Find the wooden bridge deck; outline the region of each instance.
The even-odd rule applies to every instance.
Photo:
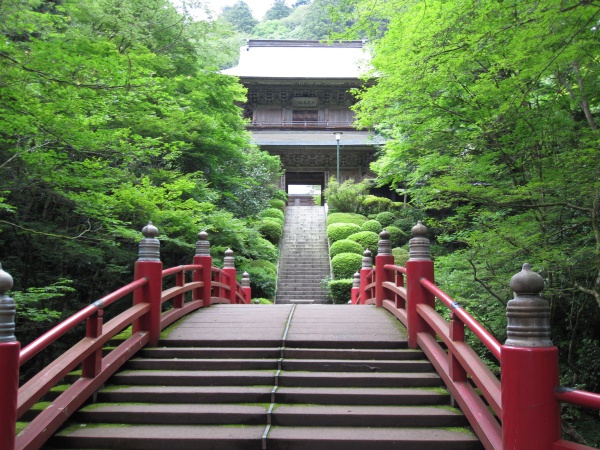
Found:
[[[216,305],[210,308],[203,309],[183,319],[175,325],[166,334],[165,340],[173,344],[177,342],[192,345],[196,342],[209,342],[213,343],[237,341],[246,345],[272,345],[281,346],[283,339],[290,345],[309,345],[313,343],[321,346],[330,347],[358,342],[370,342],[377,346],[378,342],[383,347],[406,347],[406,332],[393,317],[383,309],[377,309],[371,306],[341,305],[285,305]]]
[[[157,347],[143,349],[111,379],[111,384],[97,393],[97,402],[75,414],[71,423],[51,439],[49,448],[169,449],[356,450],[390,450],[404,447],[416,450],[481,450],[481,444],[468,428],[467,420],[460,411],[450,406],[450,397],[432,366],[421,351],[407,349],[407,337],[400,323],[385,310],[372,306],[284,304],[280,305],[214,305],[191,314],[165,331]]]

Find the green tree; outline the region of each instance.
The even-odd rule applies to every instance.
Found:
[[[140,230],[150,219],[159,227],[163,260],[168,266],[190,260],[197,234],[202,228],[219,235],[210,238],[218,251],[222,245],[232,246],[239,256],[259,260],[261,252],[249,249],[251,241],[259,236],[245,217],[260,212],[275,191],[270,182],[279,178],[279,161],[253,147],[236,103],[244,98],[244,89],[234,80],[216,72],[222,59],[213,40],[231,37],[219,22],[196,22],[191,16],[178,13],[168,0],[47,1],[7,2],[0,7],[0,249],[3,266],[14,276],[16,290],[48,292],[61,278],[73,280],[73,298],[60,303],[64,315],[129,281]],[[30,336],[18,336],[25,344]]]
[[[548,288],[543,295],[552,302],[554,333],[566,361],[564,375],[575,382],[589,376],[575,358],[576,341],[598,338],[594,331],[600,323],[600,162],[598,121],[600,110],[600,95],[597,28],[600,17],[598,6],[583,2],[550,0],[540,3],[509,1],[416,1],[378,3],[368,0],[352,2],[360,12],[373,11],[373,18],[387,22],[386,33],[364,27],[374,39],[374,71],[380,76],[377,85],[361,92],[358,113],[360,125],[374,128],[389,139],[384,152],[373,166],[379,182],[407,190],[412,205],[426,212],[426,219],[439,243],[436,278],[457,298],[464,301],[502,339],[505,330],[504,311],[506,301],[511,297],[506,281],[527,261],[545,276]]]
[[[292,8],[286,5],[285,0],[275,0],[272,6],[266,12],[263,20],[277,20],[282,19],[289,16],[292,12]]]
[[[240,33],[245,34],[251,33],[253,28],[258,24],[258,20],[253,17],[251,9],[243,0],[239,0],[232,6],[227,6],[223,8],[220,17],[222,19],[229,23],[234,29]]]

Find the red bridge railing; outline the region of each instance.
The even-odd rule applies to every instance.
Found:
[[[544,280],[525,263],[521,272],[512,277],[510,284],[515,296],[507,305],[507,340],[503,345],[455,301],[434,283],[434,268],[430,253],[426,227],[420,223],[413,228],[410,243],[410,258],[404,267],[394,265],[389,234],[384,230],[381,234],[374,269],[370,250],[365,252],[360,273],[355,273],[351,302],[355,304],[372,304],[386,309],[407,327],[409,348],[421,348],[434,366],[486,449],[507,450],[584,450],[592,447],[561,440],[560,402],[600,410],[600,394],[567,388],[559,385],[558,349],[550,341],[550,311],[548,303],[538,296],[544,287]],[[465,326],[475,335],[498,361],[501,369],[501,381],[497,378],[465,340]],[[449,321],[436,311],[436,297],[449,312]]]
[[[232,250],[226,250],[223,269],[213,268],[207,232],[199,232],[193,264],[164,269],[160,257],[160,245],[157,228],[150,224],[142,230],[145,237],[140,243],[139,258],[135,265],[134,281],[88,306],[59,324],[21,350],[14,335],[15,302],[5,294],[12,288],[12,277],[0,268],[0,450],[38,449],[100,386],[139,350],[146,345],[157,346],[162,330],[183,316],[199,308],[209,306],[213,303],[245,304],[251,302],[250,281],[247,273],[243,273],[242,284],[237,283]],[[19,388],[19,367],[85,320],[86,336]],[[16,421],[68,374],[80,365],[83,374],[48,407],[43,410],[19,435],[15,437]],[[103,310],[129,294],[133,294],[133,306],[103,324]],[[133,326],[131,336],[103,357],[103,347],[111,339],[129,326]],[[174,277],[174,286],[164,290],[164,279]],[[164,303],[172,300],[172,307],[166,312]]]

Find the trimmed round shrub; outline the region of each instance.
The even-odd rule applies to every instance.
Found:
[[[279,220],[283,222],[284,220],[284,214],[282,210],[274,208],[267,208],[259,213],[259,217],[262,218],[274,218]]]
[[[263,237],[273,244],[277,245],[281,238],[283,234],[283,224],[279,221],[267,218],[257,223],[256,228]]]
[[[359,271],[362,265],[362,256],[354,253],[340,253],[332,258],[331,263],[333,274],[335,279],[352,278],[354,274]]]
[[[335,223],[327,226],[327,237],[331,243],[347,238],[350,235],[361,231],[361,227],[358,225],[350,223]]]
[[[276,264],[278,259],[279,253],[277,246],[272,243],[268,240],[262,237],[258,236],[253,238],[251,242],[247,247],[245,255],[253,259],[262,260],[266,260],[272,263]]]
[[[386,211],[378,214],[377,214],[375,218],[384,228],[389,226],[392,225],[395,219],[395,215],[390,212]]]
[[[365,211],[370,214],[376,214],[381,212],[386,211],[391,207],[393,202],[389,199],[384,197],[380,197],[373,195],[369,195],[365,197],[362,203],[362,206]]]
[[[390,239],[393,247],[394,246],[399,246],[404,244],[406,240],[407,236],[406,235],[400,228],[393,226],[388,226],[384,229],[390,234]]]
[[[361,255],[363,254],[364,250],[357,242],[346,239],[342,239],[335,242],[331,245],[330,250],[330,256],[331,258],[341,253],[355,253]]]
[[[376,220],[369,220],[363,224],[362,227],[363,231],[370,231],[379,234],[383,229],[382,224]]]
[[[377,233],[369,231],[360,231],[362,232],[355,233],[347,237],[348,239],[356,242],[360,244],[363,249],[369,248],[375,257],[377,250],[379,238]]]
[[[269,206],[273,208],[275,208],[282,211],[285,211],[286,202],[280,199],[271,199],[268,203]]]
[[[337,279],[329,282],[328,285],[328,294],[334,304],[347,304],[351,299],[351,290],[353,282],[353,279]]]
[[[277,279],[277,266],[269,261],[263,260],[248,260],[240,262],[238,270],[238,274],[241,274],[245,271],[249,273],[250,279],[250,285],[253,299],[262,297],[272,299],[274,298],[275,294]]]
[[[352,213],[332,213],[327,216],[327,225],[335,223],[353,223],[360,226],[368,220],[364,215]]]
[[[406,249],[397,247],[392,249],[392,254],[394,258],[394,264],[397,265],[405,267],[407,262],[409,258],[409,253]]]

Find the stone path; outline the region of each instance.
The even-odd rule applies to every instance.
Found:
[[[326,217],[325,208],[320,206],[288,206],[286,210],[286,218],[281,245],[276,300],[276,304],[295,303],[328,303],[327,291],[321,287],[322,280],[330,275],[330,266],[326,233]]]

